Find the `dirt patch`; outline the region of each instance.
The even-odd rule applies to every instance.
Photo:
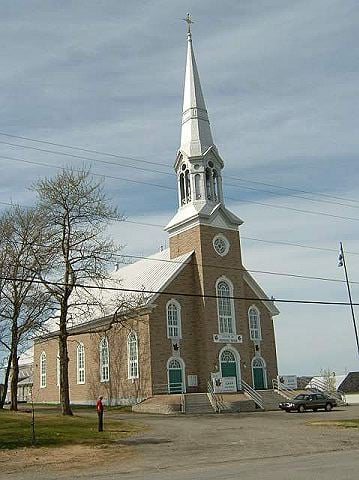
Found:
[[[34,448],[23,448],[15,450],[0,451],[0,471],[4,474],[16,473],[30,470],[39,472],[48,471],[59,471],[80,469],[84,467],[89,468],[95,466],[100,466],[106,463],[110,463],[116,459],[121,461],[129,459],[134,455],[134,447],[127,445],[98,445],[94,446],[80,445],[72,445],[53,448],[48,447]]]

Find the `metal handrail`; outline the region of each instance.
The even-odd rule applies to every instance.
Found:
[[[262,398],[260,394],[257,392],[249,385],[242,379],[241,380],[242,388],[245,393],[262,409],[264,409],[264,403]]]
[[[184,389],[184,386],[182,382],[177,382],[179,383],[175,383],[167,384],[169,383],[157,384],[153,385],[153,393],[156,394],[166,393],[167,394],[178,394],[183,393]]]
[[[345,393],[339,390],[334,391],[328,390],[326,382],[322,381],[317,378],[313,377],[311,381],[310,381],[308,385],[310,385],[309,389],[315,389],[327,394],[335,398],[338,402],[342,404],[346,404],[346,402]]]
[[[228,408],[225,403],[223,399],[222,395],[218,395],[214,390],[212,383],[209,380],[207,383],[207,395],[211,404],[213,409],[218,413],[220,413]]]
[[[277,379],[273,379],[272,382],[273,389],[283,396],[288,399],[292,399],[295,395],[296,391],[290,387],[286,386],[281,382]]]

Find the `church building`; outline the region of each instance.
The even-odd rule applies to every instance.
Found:
[[[86,323],[72,328],[68,341],[69,361],[70,397],[72,403],[92,404],[100,394],[113,403],[134,403],[157,394],[206,392],[209,383],[224,391],[241,392],[246,385],[256,390],[272,389],[272,380],[278,376],[273,317],[279,313],[273,302],[243,266],[239,230],[242,220],[226,208],[222,180],[223,161],[213,139],[192,45],[192,35],[189,27],[180,143],[174,166],[178,187],[178,210],[165,228],[169,237],[169,248],[113,272],[114,279],[121,279],[123,288],[146,292],[141,305],[127,315],[125,321],[115,322],[108,328],[114,313],[109,311],[104,317],[89,319]],[[34,341],[34,399],[38,402],[59,402],[59,366],[57,333],[53,333]]]

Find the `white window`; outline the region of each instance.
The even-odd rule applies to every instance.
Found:
[[[108,339],[105,337],[101,339],[100,346],[100,381],[103,382],[108,382],[109,380],[109,350]]]
[[[77,348],[77,383],[80,384],[84,384],[85,382],[85,351],[84,344],[80,343]]]
[[[176,300],[172,299],[167,303],[166,311],[167,313],[167,334],[168,338],[181,338],[181,308],[179,303]]]
[[[219,325],[219,333],[235,333],[234,312],[233,304],[232,293],[232,289],[229,283],[225,280],[221,280],[217,282],[216,290],[217,298],[218,317]]]
[[[60,360],[59,351],[56,358],[56,382],[57,386],[60,386]]]
[[[134,379],[139,377],[138,366],[138,343],[137,336],[135,332],[131,332],[128,337],[127,341],[128,363],[128,379]]]
[[[260,313],[258,309],[254,306],[251,306],[248,311],[249,324],[250,334],[250,339],[256,341],[261,340],[261,334],[260,317]]]
[[[42,352],[40,356],[40,388],[45,388],[46,386],[46,353],[44,352]]]

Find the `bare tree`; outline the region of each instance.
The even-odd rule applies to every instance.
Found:
[[[58,327],[59,331],[60,387],[60,399],[63,415],[72,415],[69,393],[68,364],[68,350],[67,345],[68,329],[85,316],[93,316],[96,306],[99,313],[101,309],[101,297],[96,290],[81,288],[80,284],[89,284],[101,287],[108,277],[108,264],[113,262],[113,255],[120,250],[104,233],[112,220],[122,219],[115,207],[111,206],[103,191],[103,182],[94,180],[88,170],[76,171],[68,167],[54,177],[41,180],[33,187],[38,195],[38,204],[46,222],[49,241],[47,246],[51,256],[51,271],[49,276],[40,275],[41,280],[59,307]]]
[[[1,345],[8,350],[8,360],[5,375],[5,385],[7,390],[11,369],[11,410],[17,410],[17,389],[19,374],[18,358],[21,348],[27,344],[31,335],[39,331],[42,327],[43,323],[47,320],[51,310],[50,296],[37,279],[39,271],[44,268],[45,262],[38,263],[40,252],[44,261],[42,245],[43,237],[42,219],[36,209],[25,209],[18,206],[13,206],[2,214],[0,220],[1,252],[0,256],[2,273],[1,278],[0,317],[2,334]],[[0,407],[4,404],[6,394],[2,395]]]

